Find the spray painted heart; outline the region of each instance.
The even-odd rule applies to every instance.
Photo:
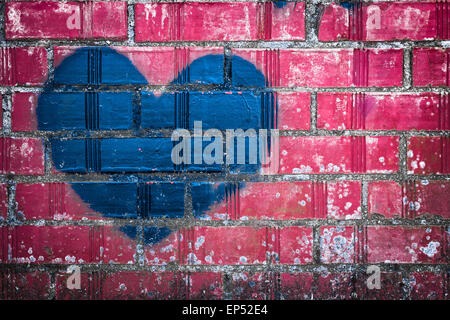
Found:
[[[225,66],[223,55],[207,55],[193,61],[183,69],[169,85],[186,85],[190,90],[167,90],[158,96],[141,88],[149,83],[127,57],[110,48],[80,48],[62,62],[55,70],[54,82],[48,83],[39,98],[37,112],[39,130],[58,132],[63,136],[50,140],[53,164],[56,170],[70,174],[103,173],[111,174],[112,183],[72,183],[72,187],[84,202],[104,216],[122,219],[157,217],[177,218],[184,216],[184,183],[153,181],[137,173],[191,171],[224,173],[225,166],[220,164],[193,163],[180,166],[172,163],[171,152],[174,145],[167,133],[179,128],[192,129],[195,121],[201,121],[204,129],[245,129],[275,128],[274,115],[276,104],[271,93],[260,92],[265,84],[265,77],[254,65],[239,57],[231,58],[232,84],[225,85],[223,73]],[[201,218],[211,205],[222,201],[228,192],[225,187],[214,188],[212,184],[198,184],[193,186],[194,214]],[[170,228],[145,228],[144,233],[145,244],[157,243],[170,234]],[[251,164],[247,156],[244,164],[234,164],[227,167],[231,172],[244,173],[256,173],[261,164]],[[137,235],[137,227],[128,226],[120,229],[129,237],[135,239]],[[196,90],[195,84],[210,85],[215,90],[205,92]],[[236,86],[252,87],[252,90],[238,91]],[[98,132],[105,133],[98,139]],[[115,182],[116,178],[122,182]]]

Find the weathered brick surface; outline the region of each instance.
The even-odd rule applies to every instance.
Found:
[[[365,1],[361,2],[291,1],[287,2],[219,1],[156,2],[152,1],[6,1],[0,12],[0,275],[0,299],[383,299],[448,299],[448,258],[450,250],[449,153],[450,108],[449,99],[449,1]],[[194,129],[194,121],[202,121],[203,129],[279,129],[279,135],[265,151],[271,164],[173,164],[171,158],[173,129]],[[81,289],[68,289],[68,266],[81,266]],[[381,288],[369,289],[367,266],[380,266]]]

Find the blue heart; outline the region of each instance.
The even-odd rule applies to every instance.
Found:
[[[194,121],[201,120],[205,129],[213,128],[222,129],[274,128],[276,124],[273,115],[277,106],[273,94],[264,91],[265,77],[254,65],[239,57],[234,56],[230,59],[231,67],[231,84],[224,80],[223,75],[226,64],[222,55],[208,55],[193,61],[169,85],[210,85],[215,90],[207,92],[196,91],[194,87],[188,91],[167,92],[158,97],[151,92],[141,91],[140,87],[148,84],[129,59],[111,48],[80,48],[62,62],[55,70],[54,81],[46,83],[44,91],[38,99],[37,117],[39,130],[50,131],[64,131],[65,138],[52,138],[50,142],[53,164],[57,170],[68,173],[126,173],[131,175],[119,177],[121,181],[130,178],[130,182],[86,183],[72,183],[72,187],[84,202],[104,216],[121,219],[159,217],[177,218],[184,216],[184,184],[165,182],[150,183],[132,174],[142,172],[175,172],[180,171],[223,172],[222,165],[186,165],[182,168],[174,166],[169,156],[174,143],[168,138],[160,137],[146,138],[145,129],[151,131],[162,129],[171,130],[178,128],[192,129]],[[216,189],[209,183],[192,183],[194,215],[201,218],[212,203],[219,203],[231,192],[230,185],[223,183]],[[123,139],[111,138],[94,139],[89,137],[96,130],[128,130],[135,133],[136,137]],[[144,239],[147,244],[157,243],[170,234],[170,228],[144,228]],[[229,171],[239,173],[256,173],[260,165],[230,165]],[[137,227],[130,226],[120,228],[129,237],[135,239],[138,232]],[[128,86],[125,91],[117,91],[117,85]],[[243,87],[252,87],[243,91],[238,90]],[[80,139],[79,134],[88,137]]]

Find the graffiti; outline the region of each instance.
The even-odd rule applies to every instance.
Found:
[[[127,89],[123,91],[109,90],[106,86],[122,84],[139,87],[147,84],[147,80],[127,57],[110,48],[81,48],[63,60],[55,70],[54,83],[47,83],[44,92],[39,96],[37,114],[39,130],[55,132],[67,132],[64,138],[51,138],[50,143],[53,165],[56,170],[69,174],[104,173],[116,173],[135,174],[149,172],[224,172],[225,167],[220,164],[202,162],[198,164],[182,165],[173,164],[171,157],[174,144],[169,137],[142,137],[142,130],[158,130],[193,129],[195,121],[201,121],[204,128],[222,130],[233,129],[272,129],[276,127],[276,112],[277,104],[272,94],[253,91],[240,91],[218,85],[218,90],[206,92],[198,91],[181,92],[174,90],[165,92],[158,96],[151,92]],[[148,182],[71,183],[72,188],[89,207],[105,217],[121,219],[159,217],[178,218],[184,216],[184,183]],[[222,55],[207,55],[195,60],[185,67],[169,85],[222,83],[224,59]],[[254,65],[239,57],[232,57],[232,80],[241,85],[263,88],[265,84],[265,77]],[[202,217],[212,204],[226,197],[226,188],[213,189],[213,185],[205,184],[196,191],[194,199],[195,216]],[[154,244],[167,237],[172,231],[164,227],[144,227],[142,232],[145,244]],[[245,159],[236,159],[228,168],[234,172],[252,174],[259,172],[260,163],[254,163],[247,154]],[[137,136],[122,138],[91,138],[91,132],[100,131],[131,130]],[[137,239],[140,231],[135,226],[123,226],[119,229],[132,239]],[[105,86],[105,90],[98,90],[96,86]],[[270,150],[270,139],[266,149]],[[81,134],[86,138],[77,138]],[[137,199],[141,199],[137,206]]]

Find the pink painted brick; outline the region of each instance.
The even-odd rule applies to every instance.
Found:
[[[416,86],[449,86],[449,63],[450,49],[440,48],[414,48],[413,53],[413,84]]]
[[[189,286],[189,290],[186,290],[189,294],[188,298],[198,300],[200,299],[205,300],[210,300],[221,299],[223,294],[223,277],[222,273],[218,272],[192,272],[186,276]]]
[[[407,156],[408,174],[418,174],[422,175],[431,174],[446,174],[450,172],[450,158],[449,154],[450,138],[449,136],[440,136],[438,137],[413,137],[408,140],[408,151]]]
[[[310,130],[310,108],[311,100],[310,93],[301,92],[287,93],[281,92],[276,94],[278,106],[278,130]]]
[[[292,87],[296,86],[307,87],[347,87],[352,86],[363,87],[378,86],[383,87],[398,86],[402,85],[403,51],[396,49],[367,49],[363,50],[339,49],[292,49],[272,50],[250,49],[233,49],[232,53],[253,63],[265,76],[269,85],[273,87]]]
[[[445,262],[447,258],[446,253],[447,248],[445,248],[446,240],[445,230],[441,227],[435,226],[422,226],[418,227],[402,226],[368,226],[366,238],[367,261],[370,263],[380,263],[384,262],[397,263],[438,263]]]
[[[304,14],[305,8],[304,3],[290,3],[280,9],[272,3],[260,3],[243,2],[239,3],[169,3],[135,4],[136,41],[225,41],[269,39],[276,40],[303,40],[305,36]]]
[[[0,183],[0,221],[4,220],[7,218],[8,210],[8,200],[7,185],[2,183],[1,185]]]
[[[322,18],[319,30],[319,41],[336,41],[346,39],[367,41],[418,40],[449,39],[449,34],[448,7],[445,1],[435,2],[427,1],[411,2],[397,2],[364,3],[357,5],[352,5],[351,9],[346,9],[334,3],[327,7]]]
[[[403,287],[404,287],[402,274],[399,272],[380,272],[380,289],[375,288],[369,289],[367,281],[374,272],[368,273],[363,272],[356,275],[355,288],[356,297],[355,298],[367,300],[401,300],[403,297]]]
[[[19,217],[26,220],[85,220],[106,219],[90,208],[88,204],[84,203],[68,183],[18,183],[16,187],[16,197],[17,209]]]
[[[322,226],[320,229],[320,258],[323,263],[354,263],[356,258],[355,249],[355,227],[351,226]]]
[[[47,79],[47,53],[45,48],[41,47],[5,47],[0,49],[0,69],[2,72],[0,75],[0,84],[9,86],[20,85],[42,85]]]
[[[3,98],[1,94],[0,95],[0,129],[2,129],[3,125],[3,106],[2,108],[3,102]]]
[[[165,265],[171,262],[178,262],[182,261],[181,253],[183,248],[180,246],[181,240],[182,242],[179,232],[173,232],[158,243],[145,245],[143,249],[145,258],[145,263],[149,265]]]
[[[7,39],[106,39],[125,40],[127,37],[127,7],[126,2],[66,2],[62,3],[46,1],[40,1],[38,2],[7,2],[5,9],[5,33]]]
[[[448,196],[450,189],[450,183],[443,181],[433,181],[423,180],[421,181],[412,181],[401,185],[392,181],[382,181],[369,183],[369,198],[368,203],[370,215],[379,214],[387,218],[399,217],[412,219],[422,215],[439,215],[446,219],[450,218],[450,200]]]
[[[34,93],[29,93],[17,92],[12,95],[11,127],[12,131],[33,131],[37,130],[37,124],[36,111],[38,99],[38,94]]]
[[[361,217],[360,206],[361,185],[358,181],[320,182],[248,182],[225,201],[211,205],[209,209],[202,218],[210,220],[222,220],[226,219],[235,220],[290,220],[314,218],[319,219],[329,218],[334,219],[356,219]],[[218,182],[215,187],[220,187]]]
[[[176,274],[171,272],[156,272],[152,273],[142,272],[125,271],[123,272],[118,272],[105,275],[102,285],[103,299],[129,299],[133,300],[140,299],[171,299],[176,298],[176,294],[181,283],[178,281]]]
[[[262,273],[258,272],[253,274],[246,272],[240,273],[232,273],[232,294],[233,300],[267,300],[274,299],[275,295],[273,284],[275,280],[272,273]]]
[[[316,284],[317,288],[315,292],[314,298],[321,300],[329,299],[338,300],[346,300],[354,298],[354,280],[352,274],[343,272],[341,273],[323,273],[319,275]]]
[[[80,289],[69,289],[67,286],[67,282],[72,274],[70,273],[60,272],[56,274],[55,281],[56,283],[55,288],[56,294],[55,298],[58,300],[78,300],[99,299],[101,294],[101,286],[103,278],[101,272],[94,272],[90,273],[81,271],[80,276]]]
[[[341,93],[327,93],[318,93],[317,98],[318,119],[317,124],[318,128],[330,130],[343,130],[347,129],[358,130],[433,130],[450,129],[450,124],[448,118],[450,110],[449,96],[432,93],[406,94],[385,94],[369,93],[363,94]]]
[[[118,227],[114,226],[105,226],[101,228],[99,239],[101,242],[102,240],[100,250],[102,254],[102,258],[104,263],[109,264],[132,264],[135,262],[136,250],[136,246],[137,242],[129,237],[125,235],[125,233],[121,232]]]
[[[76,226],[19,226],[14,228],[10,241],[12,248],[12,262],[17,263],[61,263],[65,264],[84,263],[91,263],[100,262],[101,254],[100,245],[102,241],[102,235],[98,227]]]
[[[398,171],[398,137],[388,136],[362,137],[280,137],[280,147],[279,174],[324,173],[350,173],[354,172],[381,173],[388,173]]]
[[[0,138],[1,153],[2,159],[0,168],[3,174],[34,175],[40,175],[44,174],[44,158],[42,141],[40,139],[32,138]]]
[[[265,263],[267,244],[269,242],[267,228],[237,227],[195,227],[187,230],[182,230],[180,240],[180,247],[182,262],[186,264],[214,264],[218,265],[235,264],[256,264]]]
[[[3,300],[42,300],[49,299],[50,293],[50,276],[47,272],[39,271],[22,272],[10,270],[2,270],[0,273],[0,298]]]
[[[448,274],[443,273],[423,272],[412,272],[409,279],[410,293],[410,298],[413,300],[443,300],[448,299],[448,289],[449,279]]]
[[[312,253],[313,249],[312,247],[313,241],[312,228],[293,226],[289,227],[279,228],[270,230],[272,234],[268,236],[268,248],[269,252],[276,263],[285,264],[307,264],[312,263],[313,259]]]
[[[280,298],[284,300],[310,300],[312,296],[312,287],[314,279],[312,273],[282,273],[280,276]]]

